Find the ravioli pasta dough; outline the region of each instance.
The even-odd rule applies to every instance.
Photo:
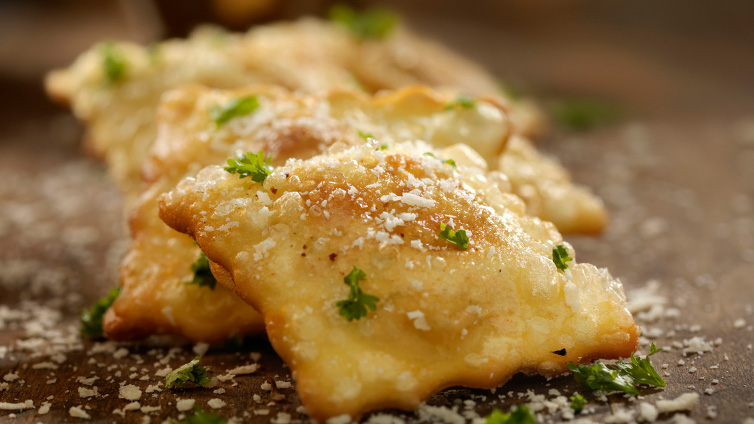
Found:
[[[139,176],[142,164],[155,138],[154,116],[161,96],[168,90],[187,84],[200,84],[218,88],[236,88],[251,84],[267,83],[311,93],[334,87],[348,87],[372,93],[382,90],[398,89],[409,85],[424,84],[476,96],[494,95],[505,104],[512,104],[503,95],[494,78],[475,64],[433,42],[417,36],[400,26],[383,39],[362,39],[334,23],[317,19],[305,18],[291,23],[278,23],[257,27],[244,34],[229,33],[213,28],[200,28],[187,39],[169,40],[147,47],[125,42],[97,45],[81,55],[69,68],[51,72],[46,80],[47,90],[52,97],[70,105],[76,116],[87,124],[86,148],[90,153],[104,158],[113,177],[131,203],[142,190]],[[515,106],[514,118],[520,133],[534,134],[541,125],[538,112],[529,105]],[[118,65],[115,75],[108,76],[108,69]]]
[[[159,136],[142,172],[147,187],[133,207],[130,222],[132,245],[121,266],[120,278],[121,294],[104,317],[104,331],[108,338],[118,340],[138,339],[153,334],[174,334],[196,341],[220,343],[233,336],[257,333],[264,329],[261,317],[225,287],[218,286],[214,289],[186,283],[192,280],[191,264],[198,259],[200,250],[190,238],[167,227],[158,217],[157,198],[164,192],[171,190],[183,177],[194,175],[203,166],[222,162],[242,152],[262,150],[273,159],[273,165],[283,164],[287,158],[307,158],[323,152],[333,145],[363,145],[376,137],[386,146],[402,141],[422,139],[441,147],[458,142],[469,143],[477,150],[493,157],[504,148],[510,129],[506,111],[494,102],[480,99],[473,110],[444,108],[454,97],[425,88],[416,87],[374,97],[351,90],[333,90],[320,95],[293,94],[281,88],[261,86],[231,91],[212,90],[195,86],[167,92],[157,118]],[[246,115],[237,117],[219,126],[211,119],[211,110],[250,96],[257,100],[258,108]],[[486,162],[474,154],[477,166],[486,167]],[[460,160],[464,151],[450,152]]]
[[[161,198],[160,215],[168,225],[191,236],[227,277],[221,280],[262,314],[270,342],[292,370],[298,392],[309,414],[317,420],[347,414],[354,418],[367,411],[387,407],[411,409],[438,390],[455,385],[484,388],[496,387],[519,371],[552,375],[563,372],[568,361],[625,357],[637,348],[638,331],[626,306],[621,284],[605,270],[573,261],[565,272],[558,270],[552,260],[553,246],[565,244],[553,224],[526,215],[523,203],[496,183],[496,172],[489,177],[472,163],[480,162],[469,148],[452,147],[455,152],[467,152],[455,167],[423,154],[431,147],[418,143],[400,144],[382,151],[376,143],[350,147],[334,145],[328,153],[305,160],[290,160],[278,167],[261,184],[210,165]],[[366,273],[359,286],[363,293],[377,298],[375,309],[359,320],[348,321],[336,305],[350,294],[344,278],[356,265]],[[468,233],[468,251],[437,236],[443,224]],[[448,151],[431,151],[441,159]]]

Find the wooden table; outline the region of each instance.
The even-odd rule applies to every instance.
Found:
[[[501,75],[532,89],[544,98],[579,93],[611,99],[634,113],[615,125],[584,133],[551,132],[540,147],[561,159],[579,182],[592,186],[605,200],[611,215],[609,230],[600,238],[570,237],[580,260],[607,267],[622,280],[629,295],[657,280],[657,295],[666,299],[666,316],[655,321],[639,320],[647,337],[668,350],[653,357],[654,365],[668,374],[666,390],[646,392],[641,401],[653,403],[693,391],[703,395],[688,416],[698,422],[738,423],[754,415],[754,142],[754,30],[740,24],[752,8],[742,3],[726,3],[705,15],[705,8],[692,5],[674,21],[672,6],[655,6],[651,18],[641,14],[636,5],[627,12],[618,6],[548,10],[530,6],[481,3],[451,19],[451,6],[431,8],[420,0],[401,6],[414,26],[466,51]],[[147,393],[145,389],[163,379],[154,374],[167,365],[177,367],[195,356],[190,347],[159,340],[141,344],[95,344],[77,336],[78,312],[116,284],[117,264],[126,247],[121,201],[101,165],[79,154],[80,127],[66,112],[47,105],[37,82],[0,72],[0,91],[4,93],[0,137],[0,382],[9,384],[0,394],[0,402],[34,401],[34,409],[13,412],[0,410],[0,422],[79,422],[67,414],[70,407],[89,405],[93,422],[142,422],[144,413],[128,410],[123,417],[112,413],[130,403],[117,395],[120,381],[141,387],[140,407],[161,407],[147,415],[153,423],[177,416],[176,399],[192,398],[206,410],[208,399],[219,398],[228,403],[217,413],[251,422],[268,422],[283,412],[300,419],[298,398],[292,388],[266,392],[260,386],[269,380],[290,380],[290,373],[263,338],[249,339],[240,347],[209,351],[204,361],[217,373],[252,362],[253,352],[261,353],[259,372],[219,385],[224,394],[204,389]],[[495,392],[452,388],[432,397],[427,403],[471,410],[484,417],[494,407],[504,409],[527,400],[514,393],[530,391],[550,397],[552,388],[567,396],[580,389],[569,376],[551,380],[519,375]],[[638,409],[636,403],[612,394],[605,403],[590,399],[588,417],[598,423],[619,409]],[[714,345],[711,353],[682,355],[683,341],[700,336]],[[96,398],[82,398],[78,389],[98,387]],[[560,414],[541,413],[540,422],[560,422]],[[38,416],[37,410],[50,396],[51,412]],[[77,376],[97,376],[92,386],[76,381]],[[691,24],[712,21],[702,34]],[[392,411],[407,420],[420,415]],[[498,394],[515,392],[500,401]],[[671,421],[668,413],[658,421]]]

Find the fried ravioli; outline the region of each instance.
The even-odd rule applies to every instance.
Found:
[[[135,204],[130,219],[132,246],[121,266],[121,294],[105,316],[104,329],[107,337],[116,340],[138,339],[153,334],[174,334],[196,341],[219,343],[233,336],[264,331],[262,319],[253,308],[243,302],[222,285],[225,280],[220,269],[213,269],[221,284],[214,289],[186,283],[192,280],[191,264],[199,258],[200,250],[189,237],[172,230],[158,218],[157,200],[161,193],[171,190],[184,177],[193,175],[205,165],[222,162],[241,152],[262,150],[273,158],[273,165],[279,165],[289,158],[307,158],[323,152],[331,145],[361,145],[374,142],[372,136],[390,144],[413,139],[424,139],[436,145],[445,146],[458,139],[493,157],[503,149],[511,128],[505,110],[492,101],[479,100],[475,110],[456,109],[444,110],[453,97],[420,86],[374,97],[351,90],[333,90],[321,95],[294,94],[281,88],[261,86],[231,91],[213,90],[196,86],[168,92],[157,116],[159,136],[142,172],[148,187]],[[256,110],[218,126],[211,118],[212,109],[249,96],[255,98],[259,105]],[[454,156],[466,155],[463,151],[455,151]]]
[[[160,215],[168,225],[193,237],[206,255],[231,277],[222,280],[262,314],[272,345],[293,371],[298,392],[310,416],[319,421],[344,414],[354,417],[378,408],[414,409],[421,401],[445,387],[457,385],[481,388],[497,387],[518,372],[554,375],[564,372],[566,363],[627,356],[637,348],[638,331],[627,308],[621,284],[603,269],[573,260],[564,272],[553,263],[553,247],[563,244],[575,256],[552,224],[527,215],[522,201],[505,190],[498,173],[486,174],[472,164],[483,162],[470,150],[458,146],[432,151],[436,158],[423,154],[431,147],[418,143],[403,144],[382,151],[373,145],[333,146],[329,153],[304,160],[290,160],[275,169],[261,184],[228,172],[216,165],[205,168],[194,178],[186,178],[160,201]],[[365,316],[351,321],[340,309],[349,296],[348,277],[357,267],[365,272],[357,287],[375,308],[364,308]],[[463,228],[468,238],[466,251],[462,242],[450,242]],[[442,239],[443,224],[458,233]],[[456,155],[456,166],[436,159]]]
[[[556,161],[545,156],[536,149],[529,140],[516,136],[510,139],[503,154],[499,156],[497,169],[508,176],[513,190],[525,203],[529,214],[554,223],[561,233],[597,234],[603,231],[607,222],[607,213],[603,202],[586,187],[572,183],[569,172]]]
[[[364,40],[333,23],[309,18],[290,23],[279,23],[257,27],[244,34],[233,34],[210,28],[199,29],[187,39],[170,40],[146,47],[130,43],[103,43],[82,54],[69,68],[51,72],[45,82],[51,97],[71,105],[76,116],[87,124],[86,151],[105,159],[111,174],[130,204],[137,199],[142,190],[140,178],[141,165],[156,137],[154,117],[160,98],[166,91],[187,84],[200,84],[218,88],[235,88],[258,83],[269,83],[310,93],[334,87],[360,88],[372,92],[418,84],[426,84],[455,90],[473,96],[496,95],[502,103],[510,103],[498,88],[494,78],[474,64],[438,44],[422,39],[399,27],[383,40]],[[537,112],[524,106],[516,115],[518,131],[526,134],[535,132],[540,125]]]

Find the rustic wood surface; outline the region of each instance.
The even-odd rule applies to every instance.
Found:
[[[433,10],[423,1],[397,4],[416,28],[446,41],[512,81],[537,93],[546,105],[551,98],[567,95],[601,96],[630,111],[621,122],[581,134],[554,129],[539,145],[567,165],[577,181],[593,187],[605,200],[611,215],[609,230],[600,238],[568,237],[577,250],[579,260],[607,267],[622,280],[630,297],[655,279],[659,296],[667,299],[664,318],[639,320],[646,337],[667,350],[652,358],[657,369],[668,374],[666,390],[646,390],[641,400],[652,403],[692,391],[702,394],[700,401],[686,416],[699,422],[740,423],[754,414],[754,106],[754,30],[744,25],[754,17],[750,4],[730,2],[712,9],[694,4],[677,16],[671,6],[655,6],[651,18],[634,8],[584,8],[584,2],[573,2],[574,10],[548,10],[535,6],[488,4],[457,12],[447,1]],[[282,412],[305,419],[293,387],[270,391],[260,388],[265,381],[291,381],[290,373],[263,338],[246,339],[242,345],[209,351],[204,362],[217,374],[252,362],[260,352],[260,371],[218,385],[225,393],[204,389],[147,393],[146,388],[164,379],[154,374],[167,365],[176,367],[193,358],[192,346],[164,340],[118,345],[82,340],[77,333],[78,312],[116,285],[116,267],[126,245],[121,202],[102,165],[79,154],[80,127],[67,112],[47,104],[37,79],[46,63],[8,66],[14,48],[6,45],[0,51],[0,201],[0,385],[1,402],[15,403],[33,400],[34,408],[23,411],[0,410],[0,422],[43,423],[80,422],[67,413],[71,406],[82,406],[96,422],[158,422],[179,416],[175,401],[192,397],[204,410],[212,397],[228,403],[215,412],[247,422],[270,422]],[[504,409],[529,400],[516,394],[530,390],[551,399],[551,388],[567,396],[580,389],[569,376],[555,379],[519,375],[493,393],[487,390],[447,389],[427,402],[485,415],[494,407]],[[637,402],[612,394],[605,403],[590,396],[586,416],[599,423],[618,410],[638,410]],[[160,406],[155,412],[126,411],[123,416],[112,413],[130,403],[117,393],[121,381],[141,388],[140,407]],[[715,346],[710,353],[682,355],[683,341],[700,336]],[[561,414],[542,411],[539,422],[561,422]],[[108,34],[101,22],[87,35],[92,41]],[[74,46],[83,42],[63,38],[65,24],[51,34]],[[97,396],[84,399],[78,389],[97,386]],[[117,8],[108,8],[101,15],[116,22]],[[51,403],[50,412],[41,416],[38,411],[44,401]],[[76,380],[80,377],[98,377],[91,386]],[[404,418],[422,418],[418,414],[390,411]],[[672,422],[672,414],[662,414],[659,421]]]

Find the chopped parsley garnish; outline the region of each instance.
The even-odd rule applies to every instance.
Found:
[[[359,130],[358,133],[359,137],[360,137],[366,141],[368,141],[370,138],[374,140],[374,136],[370,133],[364,132]],[[379,145],[379,150],[385,150],[388,148],[388,144],[383,143]]]
[[[369,139],[370,138],[374,138],[372,134],[370,133],[364,132],[360,130],[358,132],[359,137],[360,137],[365,140]]]
[[[241,335],[236,334],[236,335],[231,336],[226,340],[225,344],[225,348],[235,351],[240,349],[243,347],[244,343],[244,337]]]
[[[339,309],[339,314],[347,319],[348,321],[357,320],[367,315],[367,307],[374,311],[376,310],[376,304],[379,300],[379,298],[364,293],[359,286],[359,280],[366,280],[366,273],[355,265],[353,269],[344,279],[344,283],[350,287],[349,297],[345,300],[338,301],[336,305]]]
[[[194,416],[186,416],[183,420],[179,421],[174,420],[170,420],[170,424],[226,424],[227,420],[221,417],[210,411],[205,411],[198,406],[194,406]]]
[[[566,262],[574,260],[570,256],[566,248],[562,245],[558,245],[553,248],[552,254],[553,256],[553,260],[558,270],[565,271],[568,267]]]
[[[209,287],[212,291],[215,288],[217,281],[211,272],[208,257],[201,251],[199,257],[195,262],[191,264],[190,268],[194,275],[192,280],[186,284],[195,284],[201,287]]]
[[[526,405],[518,405],[508,415],[495,408],[490,415],[486,419],[485,424],[538,424],[536,417]]]
[[[445,163],[450,165],[454,167],[455,169],[456,165],[456,164],[454,160],[452,159],[440,159],[435,155],[431,152],[425,152],[424,155],[432,157],[441,161],[441,163]]]
[[[81,324],[81,333],[92,338],[100,338],[104,336],[103,329],[103,316],[120,294],[120,288],[114,288],[109,291],[108,295],[100,299],[89,308],[82,311],[80,320]]]
[[[364,39],[384,39],[391,33],[400,21],[399,15],[391,11],[382,9],[369,9],[359,13],[349,6],[343,4],[333,5],[329,12],[329,19],[341,25],[349,30],[355,35]]]
[[[571,403],[570,407],[577,413],[579,413],[583,410],[586,403],[586,400],[581,394],[577,393],[575,395],[570,397]]]
[[[448,241],[457,245],[460,249],[464,250],[468,250],[468,244],[469,240],[466,234],[465,230],[461,229],[455,232],[449,225],[441,223],[441,232],[437,234],[438,237]]]
[[[218,127],[234,118],[241,116],[250,114],[256,110],[260,105],[256,96],[248,96],[241,98],[236,98],[231,100],[223,106],[213,106],[210,110],[210,118],[215,122]]]
[[[571,362],[566,367],[574,373],[574,378],[586,389],[590,391],[601,391],[606,393],[617,391],[628,393],[637,396],[641,394],[635,385],[646,385],[664,388],[666,384],[651,364],[649,357],[661,351],[652,343],[650,347],[650,353],[643,359],[638,359],[632,352],[630,364],[620,361],[613,365],[607,365],[599,361],[589,365],[576,365]]]
[[[224,169],[231,174],[236,173],[240,175],[240,178],[251,177],[254,182],[263,183],[267,176],[272,173],[269,163],[271,162],[271,156],[268,156],[265,161],[263,150],[262,152],[261,150],[256,154],[249,152],[236,159],[228,159],[227,163],[228,165]]]
[[[216,384],[216,380],[208,377],[207,374],[208,368],[203,367],[199,367],[202,357],[198,357],[170,372],[165,379],[165,388],[168,389],[173,387],[180,388],[187,382],[192,382],[197,385],[205,387],[212,387]]]
[[[456,99],[449,103],[445,106],[444,110],[451,110],[457,108],[468,109],[472,108],[476,106],[476,100],[470,97],[463,95],[459,95]]]
[[[582,100],[567,100],[556,102],[552,108],[552,112],[556,121],[565,129],[576,132],[589,130],[604,125],[610,124],[620,120],[622,113],[618,108],[611,104],[594,100]]]
[[[102,59],[102,63],[104,71],[104,75],[105,79],[108,84],[113,84],[118,82],[125,78],[127,64],[125,59],[112,42],[106,42],[101,46]]]

